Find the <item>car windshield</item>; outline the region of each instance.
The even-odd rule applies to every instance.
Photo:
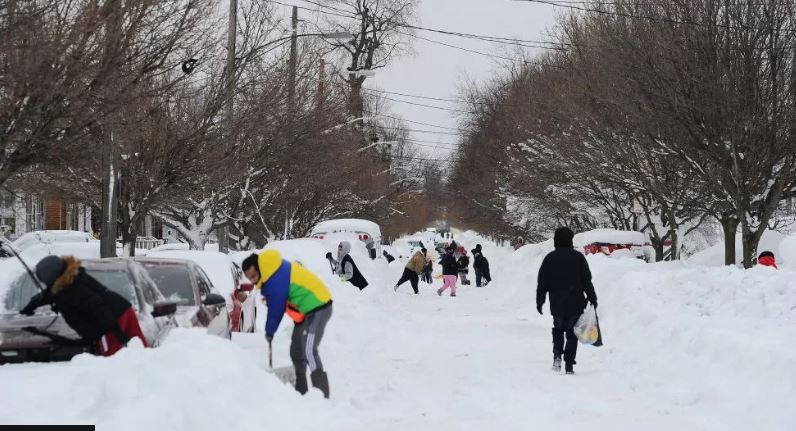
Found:
[[[102,268],[87,269],[88,274],[109,289],[119,294],[131,303],[137,310],[138,302],[133,284],[126,270],[117,270]],[[15,280],[6,295],[4,302],[5,311],[14,313],[19,311],[29,302],[32,297],[40,291],[39,288],[28,274],[24,274]]]
[[[130,302],[137,310],[138,302],[133,282],[127,270],[105,269],[94,268],[96,269],[87,269],[88,274],[100,283],[109,289],[120,295]]]
[[[175,265],[151,264],[145,264],[148,273],[165,297],[167,301],[174,302],[178,305],[197,305],[188,267]]]

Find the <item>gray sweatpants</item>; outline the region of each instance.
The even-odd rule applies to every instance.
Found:
[[[325,307],[325,308],[309,313],[301,324],[295,326],[292,334],[290,350],[290,355],[297,373],[305,374],[308,365],[311,373],[317,370],[323,371],[323,366],[318,351],[319,345],[324,334],[325,328],[332,314],[332,303]]]

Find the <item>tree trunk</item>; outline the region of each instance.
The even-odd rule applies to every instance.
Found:
[[[737,229],[739,222],[737,218],[727,213],[723,213],[719,219],[722,226],[725,249],[725,265],[736,265],[736,241]]]
[[[746,228],[742,233],[743,254],[744,262],[744,268],[748,269],[753,267],[756,263],[758,247],[762,235],[755,231],[751,231],[751,229]],[[759,228],[761,231],[765,228],[761,227]]]

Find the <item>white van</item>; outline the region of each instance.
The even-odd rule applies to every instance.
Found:
[[[363,242],[366,246],[372,260],[382,256],[381,241],[381,233],[379,225],[371,221],[360,219],[334,219],[318,223],[312,230],[310,234],[310,238],[323,239],[335,239],[358,240]]]

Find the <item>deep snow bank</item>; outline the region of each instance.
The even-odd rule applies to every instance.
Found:
[[[536,274],[546,247],[513,250],[496,246],[473,232],[455,232],[455,239],[469,250],[480,242],[492,267],[493,283],[487,288],[462,287],[455,298],[437,296],[432,286],[421,283],[421,294],[415,297],[407,284],[395,294],[392,287],[403,271],[404,262],[369,261],[359,249],[353,255],[371,284],[363,293],[334,277],[323,255],[336,245],[310,240],[275,242],[268,246],[312,269],[328,284],[334,295],[334,312],[320,350],[331,381],[332,401],[322,400],[316,391],[304,399],[266,373],[263,334],[239,334],[232,344],[194,331],[178,331],[160,350],[128,350],[110,359],[81,356],[67,364],[31,364],[0,367],[0,423],[39,422],[93,422],[101,429],[259,430],[280,428],[346,430],[567,429],[614,430],[791,430],[796,422],[796,351],[791,342],[796,321],[796,279],[793,272],[764,269],[711,268],[684,264],[648,264],[635,260],[590,256],[606,347],[580,346],[575,378],[551,373],[550,316],[539,316],[534,309]],[[288,349],[292,324],[285,320],[274,341],[275,366],[289,365]]]

